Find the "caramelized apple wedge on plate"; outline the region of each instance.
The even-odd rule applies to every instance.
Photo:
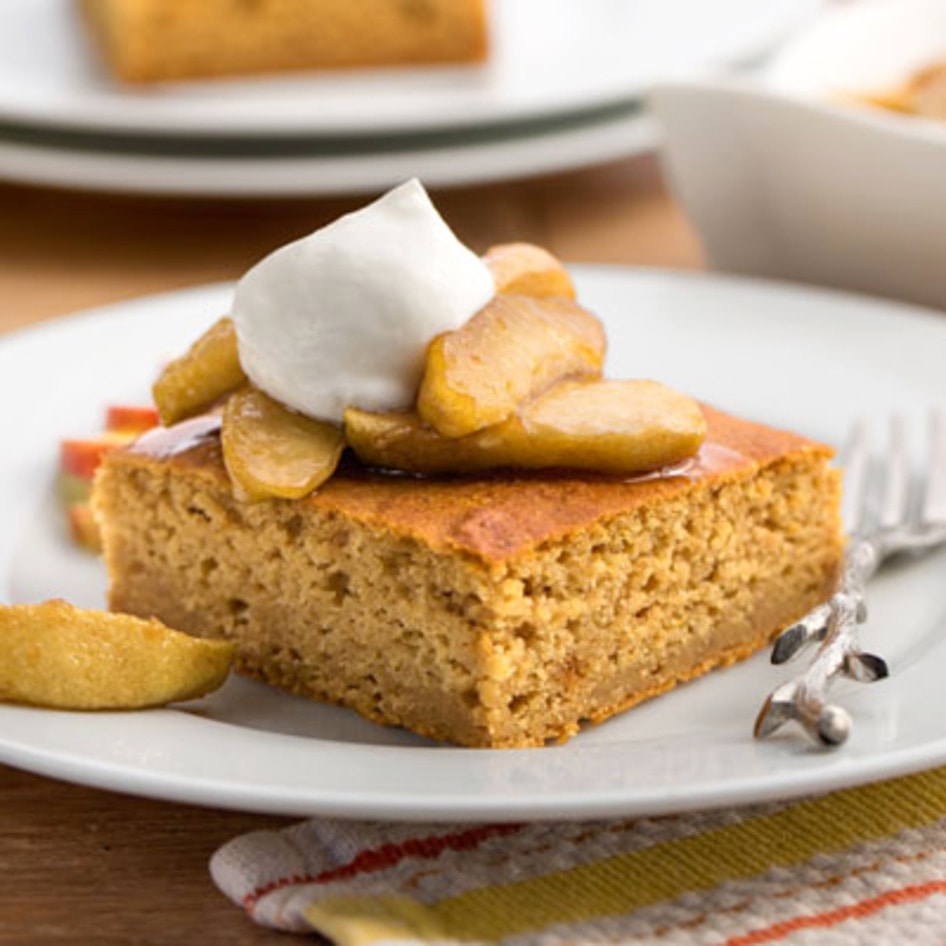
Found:
[[[77,608],[60,599],[39,604],[0,606],[0,700],[68,710],[135,709],[194,699],[220,687],[230,671],[234,645],[224,641],[197,638],[171,629],[156,620],[147,620],[123,614]]]

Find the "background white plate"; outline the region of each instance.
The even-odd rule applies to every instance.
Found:
[[[109,81],[79,27],[73,0],[4,0],[0,5],[0,121],[95,130],[192,133],[204,137],[220,134],[351,134],[479,125],[578,110],[637,96],[653,80],[677,75],[708,63],[731,63],[760,55],[822,4],[817,0],[585,0],[497,0],[493,5],[494,45],[489,63],[480,68],[445,68],[365,71],[319,76],[294,76],[241,81],[191,83],[137,91],[122,88]]]
[[[946,762],[946,689],[941,685],[946,664],[946,552],[882,574],[871,587],[866,646],[888,657],[893,677],[870,686],[842,683],[835,693],[856,719],[850,743],[836,752],[820,752],[788,736],[761,744],[751,740],[751,723],[767,691],[794,671],[770,666],[764,654],[694,682],[584,733],[563,746],[517,751],[449,749],[247,681],[233,679],[217,695],[189,705],[136,713],[74,714],[0,705],[0,761],[56,777],[159,798],[298,816],[317,813],[419,820],[579,818],[666,812],[787,797],[839,787]],[[946,404],[941,352],[946,351],[946,320],[934,313],[852,296],[749,281],[621,269],[575,267],[581,298],[606,320],[610,341],[610,375],[657,377],[731,410],[836,442],[854,415],[880,416],[892,407],[919,413],[934,403]],[[9,336],[0,342],[0,439],[4,456],[0,471],[0,597],[18,602],[60,594],[84,605],[102,604],[104,581],[98,561],[68,546],[53,496],[58,438],[97,431],[106,403],[144,400],[156,365],[181,349],[229,304],[228,287],[209,287],[115,306]]]
[[[109,150],[107,140],[99,146],[79,148],[53,134],[33,143],[11,140],[0,132],[0,178],[32,183],[114,192],[247,198],[259,196],[283,197],[383,191],[415,175],[431,186],[448,186],[504,180],[587,166],[652,150],[657,140],[653,120],[632,106],[625,114],[588,122],[564,123],[542,133],[522,134],[496,139],[475,135],[460,135],[435,147],[416,141],[399,150],[378,151],[367,148],[345,154],[284,147],[282,154],[185,156]]]

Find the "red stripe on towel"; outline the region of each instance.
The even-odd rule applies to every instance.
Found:
[[[313,875],[309,874],[293,875],[280,878],[254,889],[244,897],[242,902],[245,909],[251,913],[261,898],[278,889],[305,884],[325,884],[387,869],[409,858],[421,860],[434,860],[446,851],[470,851],[491,838],[511,835],[521,830],[522,824],[497,824],[477,827],[461,832],[408,839],[398,844],[388,844],[360,851],[350,862]]]
[[[814,915],[797,917],[751,933],[738,936],[726,941],[725,946],[760,946],[774,942],[800,930],[818,928],[829,928],[847,920],[866,917],[878,912],[886,907],[918,901],[935,894],[946,893],[946,881],[933,881],[890,891],[876,897],[863,900],[848,906]]]

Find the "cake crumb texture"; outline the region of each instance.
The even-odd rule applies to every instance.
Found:
[[[425,480],[353,470],[339,472],[320,492],[301,501],[236,502],[214,443],[165,460],[132,450],[108,455],[96,481],[95,502],[103,527],[112,608],[158,618],[175,628],[236,642],[239,670],[296,693],[351,707],[371,719],[470,747],[525,747],[568,738],[586,721],[598,721],[713,668],[747,657],[827,595],[840,561],[839,477],[824,446],[707,410],[714,463],[697,474],[637,482],[557,474]],[[513,508],[521,509],[524,526],[512,528]]]

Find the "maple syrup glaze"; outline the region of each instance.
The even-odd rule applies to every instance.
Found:
[[[129,448],[131,452],[159,459],[167,459],[216,442],[220,437],[221,416],[214,414],[196,417],[167,428],[157,427],[145,433]],[[707,440],[693,457],[665,467],[626,476],[612,476],[601,473],[602,478],[628,483],[680,478],[695,480],[731,469],[745,462],[744,455],[729,447]],[[375,471],[391,475],[404,475],[399,471]],[[536,470],[529,470],[529,474],[536,474]],[[428,478],[411,474],[414,478]]]
[[[221,415],[200,415],[169,427],[155,427],[145,433],[130,446],[130,452],[141,454],[157,459],[163,459],[182,454],[219,439],[221,426]]]
[[[745,462],[746,456],[728,446],[705,439],[695,455],[681,462],[648,473],[626,478],[627,481],[647,479],[682,477],[693,480],[716,474],[740,465]]]

